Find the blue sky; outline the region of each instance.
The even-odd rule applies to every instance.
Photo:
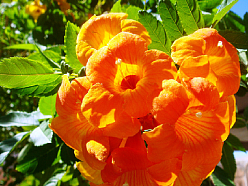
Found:
[[[248,0],[239,0],[232,8],[231,10],[237,14],[238,14],[242,19],[244,15],[247,11],[248,13]]]

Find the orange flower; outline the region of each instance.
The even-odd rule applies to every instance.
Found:
[[[106,162],[107,163],[103,170],[96,171],[88,166],[83,162],[77,163],[77,167],[83,175],[91,181],[90,185],[95,186],[100,184],[100,186],[120,186],[124,185],[135,186],[139,185],[146,186],[157,186],[162,184],[165,185],[171,185],[174,181],[176,179],[176,175],[180,172],[181,168],[181,160],[177,158],[173,158],[165,162],[155,163],[151,162],[147,157],[147,152],[144,141],[141,137],[141,133],[139,132],[134,136],[122,141],[119,147],[115,148],[111,153]],[[81,157],[76,154],[79,159]]]
[[[131,118],[124,114],[121,114],[117,117],[116,122],[111,123],[107,126],[99,126],[95,124],[93,125],[84,117],[81,111],[81,105],[85,96],[88,92],[91,86],[91,84],[86,77],[77,78],[70,83],[67,76],[64,74],[62,84],[58,92],[57,96],[56,105],[56,109],[59,116],[53,119],[50,127],[67,145],[84,155],[84,160],[92,167],[96,169],[102,169],[105,165],[106,158],[107,158],[111,149],[111,145],[110,142],[113,137],[110,136],[127,137],[133,135],[139,131],[140,125],[137,120]]]
[[[218,87],[217,88],[221,96],[228,96],[233,94],[237,92],[239,88],[240,78],[240,72],[239,59],[236,48],[228,42],[221,36],[220,36],[216,30],[208,28],[200,29],[191,35],[180,38],[173,43],[172,48],[172,57],[177,64],[180,65],[180,71],[179,75],[180,79],[184,78],[202,77],[206,78]]]
[[[30,15],[34,18],[35,22],[37,22],[38,17],[42,14],[44,14],[47,8],[46,5],[42,5],[40,4],[40,0],[35,0],[35,1],[30,4],[31,5],[26,5],[26,13]]]
[[[220,102],[219,98],[219,94],[216,87],[210,82],[207,79],[198,77],[192,79],[183,86],[174,80],[167,80],[163,81],[163,89],[157,97],[153,101],[153,108],[152,113],[156,121],[160,124],[151,131],[143,133],[143,138],[148,145],[148,159],[153,162],[157,162],[157,163],[169,160],[176,157],[182,160],[182,167],[175,180],[174,185],[200,185],[203,180],[211,173],[221,158],[223,141],[227,138],[230,128],[229,118],[230,112],[229,108],[232,108],[233,103],[228,101]],[[232,114],[236,112],[234,109]]]
[[[76,45],[77,56],[80,62],[85,66],[90,56],[97,50],[107,45],[110,40],[116,35],[121,32],[128,32],[139,35],[146,40],[147,44],[151,44],[151,40],[144,26],[140,23],[134,20],[126,19],[128,15],[124,13],[112,13],[108,14],[104,14],[100,16],[93,16],[85,23],[83,25],[79,33],[77,40],[77,47]]]
[[[93,85],[83,101],[82,110],[84,115],[90,123],[104,126],[112,122],[121,113],[125,113],[131,117],[136,118],[143,117],[150,113],[151,103],[155,92],[161,90],[162,80],[167,79],[173,79],[176,74],[176,69],[170,57],[166,54],[157,50],[147,50],[146,41],[137,35],[123,32],[114,37],[109,42],[107,46],[103,47],[94,53],[89,60],[86,67],[86,75]]]

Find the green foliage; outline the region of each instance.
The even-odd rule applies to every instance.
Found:
[[[152,40],[152,43],[147,47],[150,49],[157,49],[165,52],[168,54],[170,54],[170,50],[171,42],[168,38],[164,29],[160,21],[156,19],[156,17],[152,15],[152,14],[145,11],[140,11],[139,14],[139,22],[141,22],[147,30]]]
[[[187,34],[190,34],[199,29],[204,27],[204,20],[202,14],[198,5],[197,1],[193,0],[178,0],[176,6],[181,22]]]
[[[73,149],[67,146],[49,127],[50,122],[57,115],[55,107],[57,92],[61,84],[63,74],[67,74],[70,80],[80,76],[85,76],[85,68],[78,60],[76,54],[76,41],[80,26],[94,14],[99,15],[106,11],[115,12],[124,12],[128,14],[128,19],[133,19],[141,22],[147,30],[152,40],[149,49],[158,49],[169,54],[172,42],[181,37],[192,33],[200,28],[212,26],[216,28],[223,37],[237,48],[242,50],[238,51],[240,59],[242,75],[240,89],[237,95],[242,96],[248,92],[247,59],[248,39],[248,12],[241,18],[229,9],[239,0],[156,0],[142,1],[120,0],[116,1],[110,0],[103,1],[91,0],[78,1],[74,0],[68,0],[70,8],[66,13],[62,11],[56,1],[42,1],[47,7],[47,11],[38,18],[37,23],[25,11],[25,5],[32,1],[16,0],[0,4],[0,61],[0,159],[0,164],[8,177],[16,177],[13,185],[29,185],[88,185],[88,183],[74,167],[75,162],[79,160],[75,157]],[[206,179],[202,184],[227,185],[234,185],[233,181],[236,168],[233,150],[246,151],[239,139],[231,133],[223,145],[222,168],[217,166],[210,179]],[[234,128],[248,127],[248,107],[241,113],[237,113],[237,118]],[[15,173],[19,171],[19,175],[10,172],[8,167],[16,167]],[[0,180],[0,185],[5,185],[6,181]]]
[[[176,6],[174,5],[169,1],[163,1],[165,0],[159,2],[159,11],[162,21],[162,22],[167,34],[171,41],[173,41],[184,35],[184,30],[180,21],[179,18],[178,14],[176,10]]]

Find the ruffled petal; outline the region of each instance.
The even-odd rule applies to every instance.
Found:
[[[176,158],[173,158],[154,165],[148,168],[148,172],[158,185],[169,186],[169,185],[173,185],[174,181],[177,179],[177,175],[180,173],[182,165],[182,161]]]
[[[145,132],[141,135],[148,145],[148,159],[153,162],[157,163],[176,157],[181,157],[184,151],[184,146],[182,142],[179,139],[173,126],[164,124],[165,125],[160,125],[152,130],[153,131]]]
[[[100,49],[101,47],[106,46],[110,39],[114,36],[121,32],[121,20],[125,19],[128,15],[124,13],[113,13],[109,14],[104,14],[100,16],[92,16],[87,22],[83,24],[78,35],[76,49],[78,58],[83,65],[86,65],[89,56],[91,55],[85,55],[87,54],[87,50],[82,50],[84,46],[90,47],[96,50]]]
[[[85,161],[80,161],[82,162],[77,162],[76,164],[77,168],[80,172],[84,178],[85,178],[91,182],[93,182],[98,185],[103,183],[101,176],[101,170],[96,170],[90,167]]]
[[[225,136],[229,134],[229,111],[227,103],[220,103],[216,109],[209,111],[205,111],[192,108],[178,119],[175,125],[175,129],[179,140],[184,144],[185,148],[185,152],[183,156],[183,170],[189,170],[193,169],[198,165],[213,158],[221,158],[222,141]]]
[[[56,107],[57,112],[59,115],[58,117],[54,118],[49,126],[55,133],[59,135],[62,140],[69,146],[74,149],[82,150],[81,143],[81,139],[92,126],[88,122],[81,112],[81,105],[83,97],[87,92],[90,86],[89,82],[86,77],[75,79],[71,85],[66,74],[63,78],[62,84],[57,94]]]
[[[179,117],[183,114],[188,106],[189,102],[188,96],[185,88],[180,84],[174,80],[164,80],[163,83],[163,89],[160,93],[153,101],[153,106],[152,113],[157,121],[162,124],[174,124]]]

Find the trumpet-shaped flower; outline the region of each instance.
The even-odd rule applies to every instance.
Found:
[[[147,45],[145,40],[135,34],[127,33],[120,33],[109,42],[107,46],[103,47],[94,53],[89,60],[86,67],[86,75],[93,85],[89,92],[84,99],[82,107],[83,115],[87,118],[89,122],[99,125],[104,126],[114,120],[116,116],[123,112],[133,118],[138,118],[143,117],[150,113],[151,105],[151,101],[155,92],[161,89],[162,80],[167,79],[174,79],[176,73],[176,69],[170,57],[163,52],[156,50],[147,50]]]
[[[50,128],[57,134],[58,134],[65,143],[72,148],[83,154],[85,160],[91,167],[100,169],[104,167],[106,163],[105,162],[111,148],[110,140],[111,136],[116,136],[120,137],[125,136],[132,136],[139,131],[140,125],[138,121],[133,119],[122,113],[117,117],[116,121],[111,123],[107,126],[103,126],[93,125],[84,117],[81,111],[81,107],[83,100],[86,96],[85,96],[89,91],[91,87],[91,84],[86,77],[78,78],[74,80],[70,83],[66,74],[63,78],[63,81],[57,95],[56,105],[56,109],[59,116],[53,119],[52,123],[50,124]]]
[[[220,102],[217,88],[210,82],[207,79],[198,77],[199,78],[194,78],[183,86],[174,80],[167,80],[163,81],[163,89],[157,97],[153,101],[153,108],[152,113],[154,117],[160,125],[148,132],[143,133],[143,138],[148,145],[148,158],[150,161],[159,163],[176,157],[182,160],[182,167],[175,180],[174,185],[200,185],[203,180],[211,173],[221,158],[223,141],[227,138],[230,128],[230,111],[234,112],[232,96],[229,101]]]
[[[26,10],[25,8],[26,13],[30,15],[34,18],[35,22],[37,22],[38,17],[42,14],[44,14],[47,8],[46,5],[42,5],[40,4],[40,0],[37,0],[33,1],[30,5],[26,5]]]
[[[202,77],[206,78],[216,85],[219,92],[221,96],[228,96],[236,93],[239,87],[240,79],[240,72],[239,59],[236,48],[228,42],[221,36],[220,36],[216,30],[208,28],[200,29],[194,33],[190,35],[180,38],[173,43],[172,48],[172,57],[175,62],[180,66],[180,71],[179,76],[181,79],[184,78]]]
[[[121,32],[129,32],[140,36],[146,40],[147,44],[151,44],[151,40],[144,26],[140,23],[134,20],[126,19],[128,15],[124,13],[112,13],[108,14],[104,14],[100,16],[92,16],[87,22],[83,24],[78,35],[76,48],[77,56],[80,62],[85,66],[90,56],[96,51],[104,46],[106,46],[111,39],[116,35]]]

